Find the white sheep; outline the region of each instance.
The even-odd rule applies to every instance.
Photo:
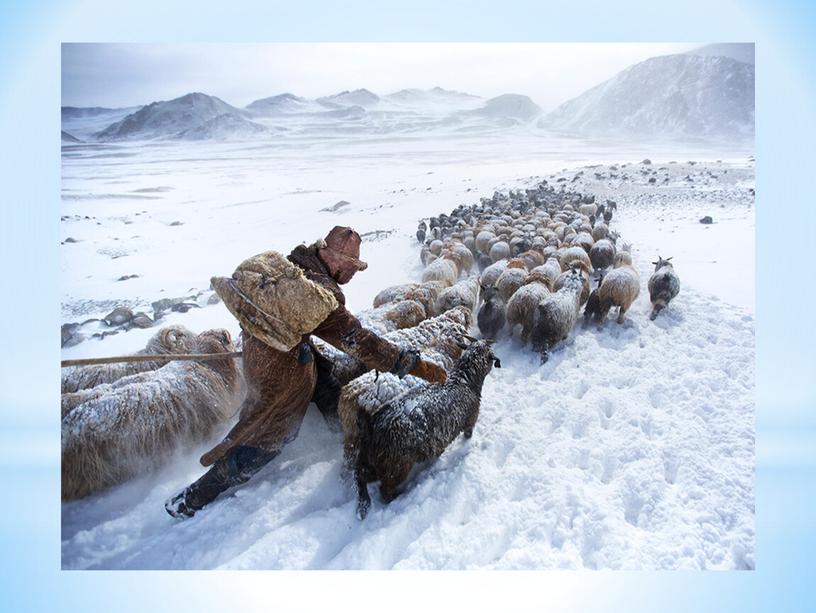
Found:
[[[456,265],[452,260],[444,258],[439,258],[430,263],[423,272],[422,277],[422,282],[435,281],[439,281],[444,283],[449,286],[455,284],[458,277],[458,269]]]
[[[631,255],[625,251],[621,251],[616,256],[616,267],[605,275],[599,289],[600,306],[597,320],[603,322],[612,306],[619,307],[617,322],[621,325],[624,321],[624,315],[631,305],[638,297],[640,289],[640,281],[638,273],[631,264]]]
[[[501,274],[507,269],[507,260],[501,260],[486,267],[481,273],[480,280],[481,285],[487,287],[495,286],[496,283]]]
[[[507,304],[515,291],[523,285],[528,273],[525,268],[508,268],[498,277],[495,285],[503,302]]]
[[[73,367],[63,369],[61,377],[61,392],[64,394],[94,387],[101,384],[110,383],[129,375],[158,369],[167,363],[166,361],[149,362],[126,362],[110,364]],[[159,355],[194,353],[196,349],[197,338],[194,333],[182,326],[176,325],[163,328],[150,338],[145,348],[137,352],[136,355],[154,354]]]
[[[443,289],[439,294],[434,312],[436,314],[441,314],[457,306],[463,306],[474,312],[478,303],[480,286],[478,277],[473,276],[459,281],[451,287]]]
[[[542,363],[548,360],[550,348],[567,337],[577,321],[580,308],[580,298],[583,286],[583,279],[578,269],[570,271],[562,287],[548,296],[539,303],[537,315],[531,338],[533,349],[540,353]]]
[[[357,314],[357,318],[364,327],[381,335],[395,330],[412,327],[416,325],[427,318],[428,314],[422,304],[414,300],[406,299],[390,303],[387,303],[375,308],[362,311]]]
[[[521,340],[525,345],[534,327],[538,304],[551,294],[551,284],[549,278],[540,273],[532,272],[525,280],[525,284],[518,288],[507,303],[506,310],[506,319],[510,326],[511,337],[517,324],[522,327]]]
[[[67,500],[84,496],[153,469],[165,461],[170,453],[181,446],[201,443],[233,415],[240,377],[233,358],[220,360],[171,362],[156,370],[126,376],[113,383],[105,384],[63,396],[63,403],[70,405],[62,420],[62,499]],[[198,351],[205,353],[225,353],[234,350],[227,330],[213,330],[198,336]]]

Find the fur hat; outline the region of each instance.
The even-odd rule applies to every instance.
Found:
[[[360,235],[350,227],[335,226],[325,238],[325,246],[318,248],[318,255],[330,273],[340,284],[348,282],[356,272],[367,268],[367,263],[359,259],[361,239]]]

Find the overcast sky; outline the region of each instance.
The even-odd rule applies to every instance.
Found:
[[[363,87],[381,95],[409,87],[428,88],[438,86],[489,97],[505,93],[527,94],[546,111],[606,79],[632,64],[654,56],[686,51],[700,44],[658,43],[279,43],[257,44],[115,44],[65,43],[62,48],[62,105],[126,107],[174,98],[195,91],[212,94],[235,106],[243,106],[258,98],[289,92],[310,98]]]

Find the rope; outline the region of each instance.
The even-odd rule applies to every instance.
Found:
[[[61,360],[61,368],[75,366],[96,365],[123,362],[152,362],[157,361],[166,362],[178,360],[187,361],[212,360],[219,359],[241,357],[243,352],[235,351],[236,352],[200,354],[147,354],[107,357],[95,358],[75,359]]]

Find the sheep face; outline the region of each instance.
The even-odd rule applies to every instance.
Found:
[[[658,261],[652,263],[655,267],[655,272],[661,268],[665,266],[672,266],[670,260],[672,260],[672,256],[664,260],[663,258],[659,256]]]
[[[494,354],[491,340],[476,340],[467,345],[463,345],[464,350],[458,362],[456,373],[466,380],[469,386],[480,393],[484,380],[493,367],[501,368],[501,360]]]

